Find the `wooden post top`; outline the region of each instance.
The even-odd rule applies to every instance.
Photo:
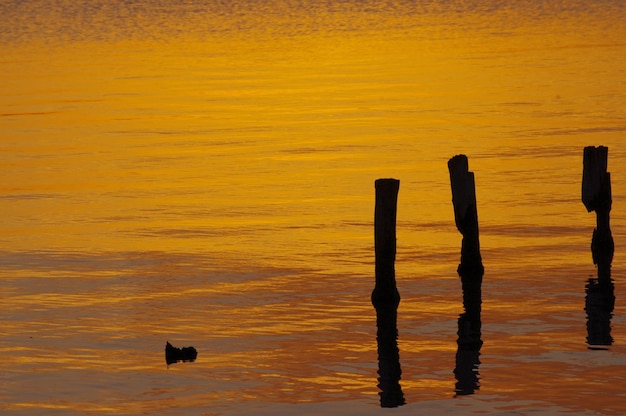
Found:
[[[610,175],[607,171],[608,159],[608,147],[602,146],[595,147],[593,146],[584,147],[583,164],[582,197],[582,201],[588,212],[602,210],[610,210],[611,206],[611,194]]]
[[[390,178],[382,178],[375,180],[375,188],[378,189],[382,188],[399,189],[399,185],[400,181],[398,179]]]
[[[476,203],[475,185],[473,172],[469,172],[468,159],[466,155],[462,154],[452,157],[448,162],[448,167],[450,175],[450,179],[452,194],[452,200],[457,224],[464,219],[469,206]]]

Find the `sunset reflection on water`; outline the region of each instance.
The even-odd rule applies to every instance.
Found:
[[[407,403],[398,412],[460,413],[623,414],[626,404],[621,387],[626,376],[622,272],[623,218],[626,114],[624,9],[620,2],[407,2],[332,2],[261,1],[205,2],[37,1],[0,4],[3,82],[0,86],[0,203],[1,373],[0,409],[7,414],[115,413],[120,414],[378,414],[376,313],[369,299],[374,283],[373,223],[375,178],[399,178],[396,272],[401,299],[397,318],[402,390]],[[458,319],[464,308],[457,270],[461,243],[454,221],[446,160],[464,152],[475,175],[483,264],[480,390],[454,400]],[[586,344],[585,285],[596,274],[589,249],[596,218],[580,203],[583,147],[608,145],[613,194],[615,308],[610,322],[613,341],[608,351],[589,351]],[[165,341],[199,350],[196,362],[164,365]]]

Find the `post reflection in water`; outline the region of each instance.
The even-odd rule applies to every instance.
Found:
[[[604,279],[590,278],[585,287],[585,309],[587,316],[587,340],[588,348],[594,350],[602,350],[607,349],[613,344],[613,338],[611,335],[611,320],[613,313],[615,303],[614,286],[612,279]]]
[[[456,361],[454,372],[457,381],[455,385],[455,396],[472,394],[479,389],[479,376],[478,369],[480,362],[479,358],[481,349],[483,342],[481,336],[481,291],[482,275],[462,275],[463,301],[465,312],[459,316],[458,323],[458,331]]]
[[[399,382],[401,378],[401,370],[397,340],[398,336],[397,323],[397,309],[399,302],[393,303],[381,303],[375,304],[377,320],[378,370],[379,377],[378,382],[379,392],[381,407],[396,407],[406,404],[401,386]]]

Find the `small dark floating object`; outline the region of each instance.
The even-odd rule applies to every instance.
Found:
[[[167,365],[183,361],[183,362],[190,361],[194,361],[197,357],[197,350],[192,346],[187,347],[179,348],[173,346],[167,341],[165,348],[165,357]]]

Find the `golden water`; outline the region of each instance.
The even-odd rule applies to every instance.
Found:
[[[524,414],[623,414],[626,409],[626,322],[623,309],[626,181],[626,11],[620,1],[391,1],[72,1],[7,1],[0,4],[0,167],[0,287],[2,298],[0,317],[0,408],[4,414],[380,414],[377,384],[376,315],[369,298],[373,285],[373,182],[382,176],[399,178],[397,281],[402,298],[398,312],[401,384],[407,404],[397,412]],[[454,397],[457,318],[463,310],[457,273],[461,238],[454,225],[446,160],[465,152],[476,178],[484,277],[479,390],[472,396]],[[608,145],[613,194],[612,227],[616,250],[613,266],[616,301],[612,325],[613,346],[607,351],[590,351],[586,346],[585,283],[595,272],[589,249],[595,218],[580,202],[583,147]],[[166,340],[177,346],[195,345],[199,353],[197,361],[166,366],[163,351]]]

